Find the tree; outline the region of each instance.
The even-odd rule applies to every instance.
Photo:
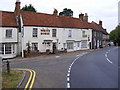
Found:
[[[25,5],[21,10],[23,11],[36,12],[37,12],[35,8],[30,4],[28,5],[30,6]]]
[[[59,13],[59,16],[71,16],[72,18],[73,14],[73,11],[70,9],[65,8],[64,10],[63,8],[63,11]]]
[[[120,47],[120,26],[117,26],[115,30],[114,28],[114,30],[110,32],[110,40],[114,42],[116,44],[117,43]]]

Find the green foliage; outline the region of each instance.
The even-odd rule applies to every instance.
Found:
[[[110,40],[114,42],[119,44],[120,46],[120,26],[117,26],[116,29],[110,32]]]
[[[24,72],[13,70],[11,70],[11,74],[10,75],[8,74],[6,69],[3,69],[2,74],[2,86],[3,90],[5,89],[12,88],[16,88],[16,87],[20,81],[22,77],[23,73]]]
[[[59,13],[59,16],[71,16],[72,18],[73,14],[73,11],[70,9],[65,8],[64,10],[63,8],[63,11]]]
[[[23,11],[36,12],[37,12],[35,8],[30,4],[28,5],[30,6],[25,5],[21,10]]]

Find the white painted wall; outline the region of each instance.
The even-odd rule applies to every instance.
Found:
[[[61,42],[61,37],[63,37],[59,35],[61,35],[61,28],[57,28],[45,27],[35,27],[29,26],[31,27],[25,26],[24,29],[24,35],[22,43],[23,41],[23,50],[26,50],[27,49],[26,44],[26,42],[27,44],[29,40],[30,44],[33,43],[38,43],[38,50],[41,52],[45,52],[47,47],[48,49],[52,50],[52,41],[50,46],[48,46],[44,44],[41,44],[45,41],[43,40],[47,40],[56,41],[56,39],[59,39],[59,42]],[[41,35],[41,29],[49,29],[50,31],[50,35]],[[38,37],[32,37],[33,28],[37,28],[38,30]],[[57,37],[52,37],[52,29],[56,29],[57,31]],[[61,46],[61,43],[58,45]]]
[[[20,49],[16,46],[18,46],[18,42],[17,39],[18,41],[17,28],[9,27],[0,27],[0,41],[1,45],[3,43],[10,43],[12,46],[14,43],[14,53],[10,54],[3,54],[5,55],[1,54],[0,55],[2,58],[12,58],[17,56],[18,54],[18,49]],[[6,38],[6,30],[8,29],[12,29],[12,38]],[[13,51],[13,46],[12,49]]]
[[[17,33],[17,28],[7,27],[0,27],[0,43],[11,42],[17,42],[17,36],[18,38]],[[6,30],[8,29],[12,29],[12,38],[6,38]]]
[[[72,41],[74,44],[74,48],[71,50],[67,50],[70,51],[81,50],[80,46],[81,47],[81,40],[87,40],[88,47],[86,48],[82,48],[83,49],[89,49],[89,46],[88,37],[84,38],[82,36],[82,31],[84,30],[89,37],[90,35],[90,42],[91,40],[92,30],[84,29],[68,28],[60,28],[44,27],[38,27],[28,26],[24,26],[24,36],[22,40],[23,46],[23,50],[26,50],[27,49],[26,42],[27,44],[29,40],[30,44],[34,43],[38,43],[38,50],[41,52],[45,52],[46,50],[46,48],[51,50],[52,52],[52,44],[54,41],[55,43],[58,38],[58,41],[57,46],[58,50],[62,50],[60,49],[64,48],[63,42],[64,43],[66,43],[65,47],[67,48],[67,41]],[[50,31],[50,35],[41,35],[41,29],[49,29]],[[33,28],[37,28],[38,30],[38,37],[32,37]],[[49,45],[48,47],[44,44],[41,43],[45,40],[52,40],[51,45],[50,43],[50,47]],[[56,29],[57,30],[57,34],[56,37],[52,37],[52,29]],[[72,32],[72,37],[68,37],[69,31],[70,29]],[[79,42],[79,46],[78,48],[78,44]]]

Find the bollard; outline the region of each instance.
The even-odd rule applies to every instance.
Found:
[[[7,63],[7,71],[9,75],[10,73],[10,66],[9,61],[5,62]]]

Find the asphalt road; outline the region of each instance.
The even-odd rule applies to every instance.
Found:
[[[71,69],[69,78],[70,88],[118,88],[118,80],[120,80],[120,78],[118,78],[118,64],[119,66],[120,68],[120,62],[118,63],[118,57],[120,60],[120,55],[118,55],[118,49],[120,52],[120,46],[119,48],[117,47],[110,47],[112,48],[107,48],[92,52],[78,58],[74,64],[73,64]]]
[[[73,53],[75,52],[71,53],[66,53],[65,55],[61,55],[57,56],[59,55],[56,56],[56,55],[40,57],[34,58],[31,59],[31,58],[26,59],[21,61],[11,62],[11,68],[25,68],[32,69],[36,71],[36,77],[35,82],[33,88],[66,88],[67,79],[66,81],[67,73],[68,69],[73,60],[77,57],[78,54],[81,54],[87,51],[79,51],[81,52]]]
[[[71,64],[75,60],[77,61],[72,65],[70,74],[69,79],[70,87],[73,88],[117,88],[118,86],[118,48],[116,47],[110,47],[112,48],[108,48],[97,50],[91,52],[89,51],[91,50],[85,51],[79,51],[75,53],[68,53],[64,55],[55,56],[57,55],[39,57],[31,58],[27,58],[23,60],[19,60],[14,62],[10,62],[11,68],[25,68],[32,69],[36,71],[36,75],[35,82],[33,86],[33,88],[67,88],[67,80],[68,70]],[[85,54],[85,52],[89,52],[90,53]],[[107,54],[107,58],[106,56],[105,54]],[[106,59],[109,58],[109,60]],[[75,59],[78,58],[77,60]],[[120,66],[120,61],[119,64]],[[83,54],[84,52],[84,56]],[[106,53],[107,52],[109,53]]]

